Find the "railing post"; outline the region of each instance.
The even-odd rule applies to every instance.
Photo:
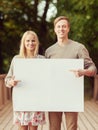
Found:
[[[0,74],[0,108],[2,108],[2,107],[6,102],[7,104],[7,101],[11,99],[11,89],[7,88],[5,85],[4,79],[5,79],[6,74],[2,74],[1,76]]]
[[[97,74],[94,78],[94,88],[93,99],[96,101],[98,98],[98,76]]]

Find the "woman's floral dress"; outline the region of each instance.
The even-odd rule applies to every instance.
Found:
[[[35,126],[42,125],[45,123],[45,113],[43,112],[16,112],[15,110],[14,115],[14,124],[25,125],[31,125]]]

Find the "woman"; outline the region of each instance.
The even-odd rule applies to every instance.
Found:
[[[15,87],[19,81],[14,79],[16,78],[13,75],[13,62],[15,58],[44,58],[44,57],[38,54],[39,42],[38,38],[35,32],[31,31],[26,31],[23,35],[21,40],[20,49],[19,55],[14,56],[14,58],[12,60],[9,71],[5,79],[5,82],[6,86],[12,88],[10,87]],[[23,112],[25,111],[20,112],[14,111],[14,123],[19,125],[19,130],[37,130],[38,125],[41,124],[41,125],[45,123],[45,113],[43,112],[34,112],[32,111],[28,112]]]

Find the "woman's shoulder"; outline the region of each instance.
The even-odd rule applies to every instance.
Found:
[[[18,55],[16,55],[12,58],[20,58],[20,56]]]
[[[39,54],[38,53],[37,58],[45,58],[45,56]]]
[[[12,63],[15,59],[19,58],[23,58],[21,56],[17,54],[18,55],[15,55],[12,59]]]
[[[14,59],[19,58],[23,58],[19,55],[20,54],[16,55],[12,58]]]

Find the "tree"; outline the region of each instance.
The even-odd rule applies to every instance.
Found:
[[[2,48],[2,41],[0,39],[0,72],[3,73],[2,69],[3,67],[3,61]],[[4,16],[3,18],[3,14],[0,10],[0,30],[3,31],[3,22]],[[0,35],[2,36],[1,32]]]
[[[13,56],[18,53],[19,48],[19,44],[21,37],[24,32],[24,31],[29,30],[33,30],[38,34],[40,42],[41,42],[40,47],[40,53],[43,54],[45,49],[47,45],[46,42],[48,43],[47,38],[50,42],[51,37],[48,34],[49,24],[46,20],[48,8],[49,8],[49,4],[51,3],[51,0],[47,0],[43,2],[45,2],[45,5],[43,9],[43,13],[40,17],[38,14],[38,8],[39,4],[43,1],[39,0],[19,0],[13,0],[15,1],[9,0],[10,1],[5,0],[1,0],[0,6],[0,10],[3,12],[4,16],[3,27],[3,33],[0,29],[0,37],[1,35],[4,36],[1,40],[2,40],[1,42],[3,43],[2,48],[3,56],[2,56],[4,60],[3,61],[3,69],[5,72],[9,69],[7,67],[5,67],[6,64],[10,64],[10,62]],[[6,68],[8,69],[4,69]]]
[[[40,54],[44,54],[45,49],[49,46],[55,42],[55,36],[53,28],[53,21],[55,17],[62,15],[66,15],[70,19],[71,23],[71,30],[69,36],[71,39],[76,40],[84,44],[85,44],[89,51],[91,56],[98,67],[98,62],[96,57],[98,57],[98,16],[97,18],[98,10],[98,0],[90,0],[92,1],[86,0],[87,1],[82,0],[78,1],[78,0],[31,0],[13,0],[15,1],[9,0],[1,0],[0,3],[0,10],[4,17],[3,21],[1,22],[0,23],[2,29],[0,29],[0,47],[1,51],[0,52],[1,59],[2,59],[0,63],[2,64],[3,68],[2,67],[2,72],[7,72],[8,68],[8,66],[13,56],[18,53],[20,41],[22,34],[27,30],[33,30],[38,34],[40,43]],[[51,8],[50,4],[57,11],[53,11],[51,16],[49,20],[47,20],[48,12]],[[58,11],[57,12],[57,13],[54,12]]]
[[[78,1],[79,0],[69,0],[71,1],[67,0],[58,0],[57,5],[57,7],[58,11],[57,16],[61,15],[65,15],[69,18],[71,22],[71,26],[70,37],[71,38],[80,42],[84,44],[85,44],[85,45],[88,49],[92,58],[95,63],[98,69],[98,59],[97,61],[98,53],[98,16],[97,18],[98,10],[98,0],[90,0],[92,1],[86,0],[87,1],[82,0]],[[60,5],[62,6],[59,6]]]

